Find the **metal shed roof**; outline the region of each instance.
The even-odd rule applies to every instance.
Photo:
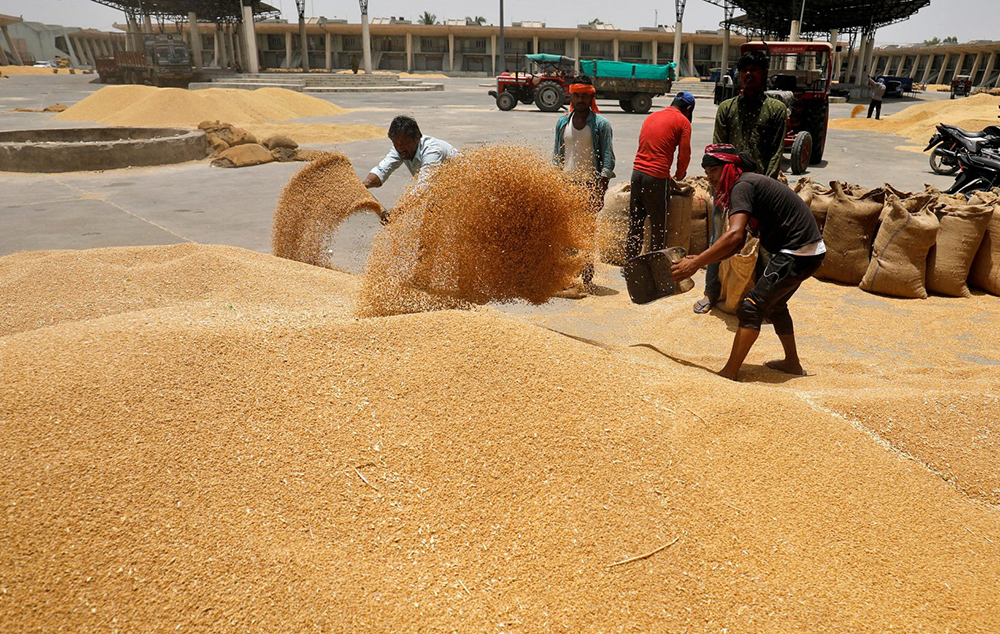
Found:
[[[790,33],[791,22],[803,15],[801,33],[819,33],[837,29],[842,31],[853,30],[873,30],[908,18],[930,4],[928,0],[728,0],[728,5],[742,10],[747,15],[738,19],[737,25],[753,32],[786,36]],[[705,0],[712,4],[723,6],[727,5],[727,0]],[[802,14],[803,1],[806,5]]]
[[[199,21],[236,20],[242,15],[242,0],[92,0],[93,2],[121,10],[132,15],[149,14],[158,18],[172,21],[187,20],[189,12],[196,12]],[[281,14],[276,8],[259,0],[251,0],[255,17],[259,19],[277,17]]]

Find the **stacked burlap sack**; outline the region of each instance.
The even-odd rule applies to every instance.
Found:
[[[928,292],[946,296],[969,297],[969,285],[1000,296],[1000,215],[993,212],[1000,202],[1000,190],[979,193],[969,198],[949,196],[929,186],[924,192],[902,192],[889,185],[870,190],[840,182],[831,182],[831,188],[821,187],[805,177],[793,188],[810,207],[823,233],[828,252],[816,277],[856,285],[869,292],[904,298],[927,298]]]
[[[213,158],[212,167],[244,167],[274,162],[310,161],[322,157],[325,153],[313,150],[304,150],[299,148],[297,143],[286,135],[276,134],[259,141],[253,134],[242,128],[218,121],[203,121],[198,128],[205,131],[209,150],[209,156]]]
[[[666,222],[666,247],[681,246],[690,254],[700,253],[707,248],[709,232],[708,223],[712,205],[706,178],[673,182]],[[625,245],[628,233],[631,182],[623,181],[609,188],[605,196],[604,207],[598,215],[596,229],[596,243],[599,257],[604,262],[618,266],[625,265]],[[644,231],[643,252],[648,251],[650,246],[648,219]]]

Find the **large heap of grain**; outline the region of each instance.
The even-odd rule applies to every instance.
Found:
[[[540,304],[568,286],[593,248],[594,218],[586,191],[536,149],[513,146],[485,146],[467,151],[433,170],[422,171],[419,182],[409,188],[392,213],[392,222],[377,237],[366,268],[359,304],[363,315],[388,315],[457,306],[464,302],[479,304],[519,300]]]
[[[164,126],[194,127],[204,120],[220,120],[235,124],[261,123],[306,117],[343,114],[346,110],[330,102],[286,89],[270,88],[256,90],[212,89],[191,91],[177,88],[159,88],[135,85],[105,87],[56,116],[58,120],[95,122],[115,126],[159,127]]]
[[[880,120],[860,118],[831,119],[829,123],[830,128],[846,130],[865,130],[896,134],[907,138],[912,142],[924,146],[935,132],[938,123],[946,123],[970,130],[980,130],[990,125],[996,125],[1000,97],[984,94],[979,94],[966,98],[954,100],[926,102],[911,106],[893,115],[884,117]]]
[[[902,460],[845,420],[800,397],[797,389],[729,383],[693,367],[591,346],[489,311],[436,313],[356,320],[345,307],[356,286],[349,275],[231,248],[183,246],[13,255],[0,259],[0,285],[16,300],[0,303],[0,324],[20,324],[0,332],[0,422],[5,440],[0,446],[0,630],[399,631],[908,631],[996,631],[1000,626],[994,598],[1000,593],[1000,517],[915,460]],[[688,326],[690,302],[680,297],[643,314],[654,327],[634,338]],[[702,337],[656,338],[670,351],[730,332],[719,324]],[[943,400],[929,393],[922,402],[927,420]],[[888,342],[885,324],[865,342]],[[982,408],[982,395],[959,411]],[[19,302],[41,291],[43,301]]]

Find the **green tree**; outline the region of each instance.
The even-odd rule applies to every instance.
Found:
[[[473,18],[473,17],[466,16],[465,20],[466,20],[467,24],[470,23],[480,25],[480,26],[486,24],[486,18],[482,16],[477,16]]]
[[[605,23],[599,18],[595,18],[591,20],[588,24],[592,26],[597,25],[601,25]]]
[[[928,46],[936,46],[940,44],[941,42],[940,38],[936,37],[932,39],[923,41],[923,45]]]
[[[947,37],[942,40],[942,43],[947,44],[958,44],[958,38],[954,36],[949,36],[951,37]]]
[[[437,16],[427,11],[425,11],[419,19],[418,22],[424,25],[432,25],[436,23]]]

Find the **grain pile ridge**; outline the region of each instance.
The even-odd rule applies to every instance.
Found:
[[[60,120],[96,122],[114,126],[158,127],[165,126],[196,127],[201,121],[216,119],[235,124],[263,123],[307,117],[344,114],[346,110],[328,101],[285,89],[267,88],[256,90],[222,89],[190,90],[175,88],[159,88],[135,85],[105,86],[55,117]]]
[[[569,285],[593,249],[595,220],[586,191],[536,149],[516,146],[484,146],[466,150],[462,154],[425,174],[405,192],[393,212],[388,227],[378,234],[366,266],[358,313],[364,316],[391,315],[475,304],[521,300],[541,304]]]
[[[892,133],[905,137],[922,148],[935,132],[938,123],[945,123],[966,129],[976,131],[997,123],[997,107],[1000,103],[1000,97],[986,94],[978,94],[963,99],[922,103],[911,106],[897,113],[878,120],[874,119],[856,118],[830,119],[829,128],[845,130],[866,130],[879,132]]]

